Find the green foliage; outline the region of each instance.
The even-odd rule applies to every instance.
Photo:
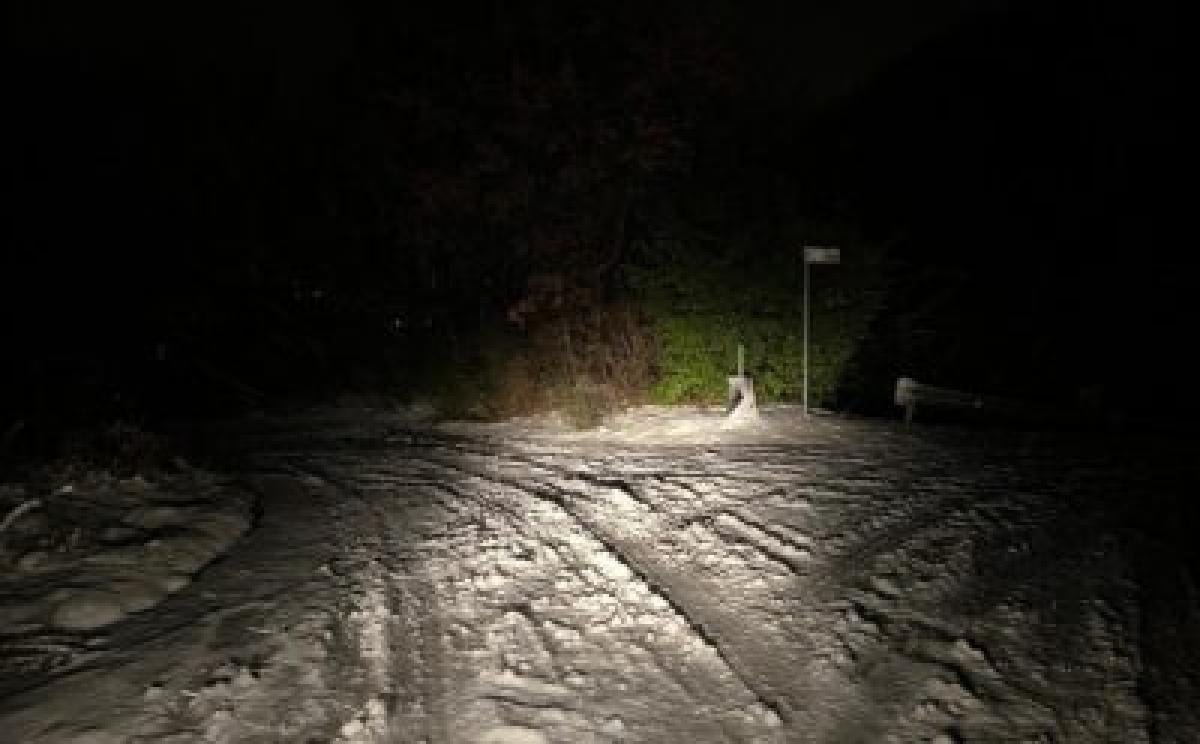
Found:
[[[660,347],[659,358],[659,375],[651,390],[653,400],[667,403],[712,401],[722,394],[728,369],[718,361],[724,355],[722,349],[724,336],[712,333],[720,319],[709,316],[661,313],[655,319],[655,330]]]
[[[799,241],[773,236],[744,236],[719,243],[691,240],[664,240],[642,245],[636,265],[629,269],[629,281],[651,318],[659,348],[657,377],[651,391],[654,401],[665,403],[723,401],[728,377],[736,372],[736,349],[739,342],[746,348],[746,373],[755,379],[757,395],[764,401],[800,400],[802,394],[803,366],[802,266],[799,262]],[[882,247],[849,237],[842,240],[843,265],[812,268],[810,360],[810,403],[832,406],[852,355],[879,307],[881,296]]]

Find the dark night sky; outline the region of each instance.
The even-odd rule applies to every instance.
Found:
[[[916,2],[896,3],[879,0],[824,0],[820,2],[767,2],[749,18],[747,24],[755,38],[753,44],[763,56],[765,68],[802,86],[818,105],[848,95],[880,69],[928,39],[966,20],[999,10],[1008,4],[1002,0],[920,0]]]
[[[1178,19],[1171,5],[955,0],[710,3],[646,9],[638,3],[615,3],[627,19],[673,12],[718,19],[739,68],[750,82],[737,102],[747,156],[804,184],[803,197],[900,243],[899,257],[911,267],[939,267],[942,286],[964,298],[941,322],[965,318],[1009,347],[1021,341],[1020,327],[1054,326],[1041,337],[1078,349],[1079,366],[1179,367],[1180,320],[1190,314],[1178,240],[1186,204],[1167,184],[1178,175],[1182,139]],[[483,38],[515,17],[512,4],[498,2],[409,8],[323,1],[236,4],[20,0],[8,6],[8,31],[15,62],[10,73],[18,202],[7,280],[10,312],[30,359],[54,357],[65,343],[143,347],[156,322],[230,266],[262,247],[265,221],[290,221],[289,235],[312,238],[306,220],[319,206],[296,185],[324,179],[354,116],[347,94],[387,51],[414,81],[424,75],[424,51],[440,37]],[[570,15],[569,3],[517,3],[529,19]],[[449,46],[463,70],[475,65],[461,43]],[[912,280],[902,304],[928,288]],[[1021,350],[1036,365],[1045,348]],[[252,198],[228,197],[230,183]]]
[[[23,0],[10,4],[12,39],[25,52],[60,54],[67,51],[100,56],[164,55],[201,70],[251,63],[267,69],[277,80],[281,97],[306,97],[329,85],[330,70],[350,51],[354,20],[346,4],[327,0],[223,6],[219,3],[181,3],[125,2],[98,4],[71,0],[43,2]],[[772,73],[803,87],[817,103],[848,94],[877,70],[930,37],[964,20],[1007,6],[1006,0],[918,0],[901,4],[879,0],[825,0],[805,2],[766,1],[734,5],[722,14],[752,37],[750,46]],[[504,12],[503,3],[459,3],[463,10],[455,13],[466,27],[479,18]]]

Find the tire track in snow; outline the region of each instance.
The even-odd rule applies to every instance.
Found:
[[[770,713],[768,720],[788,721],[801,704],[780,691],[782,687],[754,673],[749,665],[740,663],[736,655],[739,648],[761,658],[778,657],[788,651],[754,639],[752,634],[735,634],[728,630],[745,624],[736,612],[725,611],[710,601],[713,596],[719,596],[719,588],[699,585],[693,579],[662,564],[654,546],[644,541],[627,537],[623,531],[616,530],[588,504],[594,500],[589,494],[569,491],[570,481],[582,482],[595,488],[605,490],[625,507],[649,513],[651,509],[648,503],[623,481],[607,477],[594,477],[591,473],[559,470],[557,480],[531,483],[465,469],[460,463],[452,466],[477,477],[493,480],[519,492],[528,492],[560,508],[585,529],[644,583],[665,600],[697,637],[716,652],[728,668]]]
[[[580,530],[583,542],[593,542],[594,546],[586,550],[594,556],[588,559],[588,563],[613,564],[608,570],[617,574],[626,590],[637,588],[652,608],[657,604],[659,614],[664,611],[682,623],[681,629],[669,632],[684,638],[669,639],[672,645],[688,647],[688,636],[698,645],[698,649],[710,653],[745,692],[746,696],[740,707],[749,709],[751,729],[757,728],[762,741],[775,741],[779,734],[773,732],[782,720],[773,701],[759,694],[737,664],[728,659],[726,647],[713,638],[708,626],[697,623],[690,601],[697,597],[680,598],[679,581],[670,581],[647,559],[648,555],[638,544],[616,536],[582,511],[560,484],[546,486],[545,482],[515,480],[484,467],[464,465],[461,456],[442,462],[448,469],[484,484],[493,484],[518,500],[492,503],[528,525],[529,515],[512,514],[520,498],[531,499],[552,510]],[[688,668],[688,660],[652,652],[658,666],[700,703],[707,698],[704,707],[720,703],[723,696],[711,697],[722,685],[712,678],[698,680],[680,671]],[[620,492],[627,503],[645,505],[625,490],[610,484],[609,488]],[[476,487],[474,498],[486,488]],[[745,733],[733,737],[740,741]]]
[[[1048,696],[1020,681],[1023,675],[1040,667],[1029,658],[1001,674],[986,648],[968,639],[972,629],[981,622],[987,638],[1006,654],[1031,641],[1021,611],[997,625],[986,618],[952,617],[949,624],[919,621],[906,607],[914,569],[936,579],[948,566],[928,561],[960,555],[965,561],[926,590],[923,602],[935,612],[992,606],[1038,573],[1034,570],[1007,575],[980,573],[981,568],[994,562],[1006,530],[1052,536],[1057,530],[1037,499],[1023,504],[1004,480],[1023,488],[1029,477],[1015,477],[1012,466],[988,469],[972,496],[972,483],[945,477],[954,474],[954,463],[933,458],[927,470],[910,466],[896,483],[869,474],[828,480],[838,488],[875,489],[875,493],[831,492],[830,498],[814,497],[818,525],[824,522],[826,555],[821,570],[831,574],[812,586],[830,607],[853,595],[858,582],[882,604],[875,636],[859,654],[847,660],[856,675],[861,664],[872,664],[873,685],[911,687],[912,702],[869,694],[876,710],[866,711],[881,723],[888,720],[913,736],[964,726],[986,741],[1021,729],[1036,737],[1041,732],[1124,730],[1123,740],[1137,741],[1145,715],[1135,697],[1111,688],[1121,712],[1104,725],[1063,722],[1059,710],[1072,704],[1061,695]],[[635,518],[645,536],[666,530],[678,498],[669,494],[660,500],[645,497],[645,478],[636,486],[621,479],[665,472],[651,460],[593,479],[593,493],[574,484],[587,479],[587,465],[571,461],[569,454],[557,453],[560,477],[543,480],[542,490],[575,490],[563,503],[577,514],[593,512],[592,531],[628,533],[610,511],[597,506],[595,491],[618,485],[609,505],[622,503],[633,493],[646,510]],[[752,543],[768,556],[777,545],[763,538],[763,522],[738,510],[735,522],[726,521],[728,539]],[[646,540],[618,541],[612,547],[632,564],[655,567],[664,563],[661,553],[643,550]],[[1128,634],[1128,623],[1088,635],[1079,652],[1103,657],[1103,645]],[[679,599],[678,606],[700,626],[708,598],[701,594],[698,601]],[[647,580],[671,586],[666,571],[641,568]],[[706,504],[708,516],[736,513],[720,507],[720,500]],[[1135,652],[1117,647],[1112,658],[1120,665]],[[838,736],[865,735],[861,720],[855,729],[841,729]],[[1068,684],[1066,697],[1093,692]],[[832,522],[819,518],[828,510],[840,512]],[[686,571],[682,583],[695,583],[694,571]],[[726,648],[727,661],[736,666],[738,657]],[[713,636],[714,643],[731,645],[728,637]],[[773,457],[789,457],[789,452],[776,450]],[[780,468],[780,472],[805,473],[800,469]],[[1078,553],[1078,544],[1066,549],[1067,554]],[[950,555],[933,545],[950,546]],[[1057,574],[1070,582],[1069,571]],[[811,482],[811,472],[798,485]],[[898,569],[900,573],[889,579],[888,572]],[[923,549],[927,558],[915,560]],[[963,604],[970,594],[978,599]],[[1129,671],[1116,673],[1129,679]]]
[[[717,736],[704,722],[681,724],[684,729],[692,729],[699,741],[744,740],[749,729],[767,733],[754,740],[772,741],[771,726],[773,714],[754,699],[731,690],[722,691],[725,687],[702,652],[713,648],[701,640],[693,650],[687,640],[696,635],[685,629],[674,629],[670,607],[640,582],[629,583],[628,579],[618,576],[619,594],[641,594],[625,602],[633,610],[648,603],[652,610],[643,616],[660,636],[657,640],[650,638],[655,632],[646,632],[643,642],[623,641],[610,648],[608,655],[631,656],[631,669],[620,673],[617,677],[658,679],[679,690],[678,694],[666,694],[664,699],[683,696],[673,704],[678,712],[648,722],[661,727],[662,721],[695,718],[697,710],[716,709],[719,714],[714,719],[725,732]],[[562,525],[548,527],[547,522],[578,525],[578,521],[557,506],[530,497],[525,491],[495,488],[491,480],[464,482],[463,473],[450,477],[423,454],[421,458],[407,457],[399,471],[406,477],[396,479],[410,487],[414,485],[411,473],[419,471],[429,478],[426,488],[437,491],[445,504],[460,506],[459,511],[469,511],[476,506],[481,519],[492,524],[491,532],[500,531],[496,519],[507,524],[513,534],[531,535],[537,545],[554,545],[557,537],[559,553],[574,553],[572,561],[582,565],[585,574],[600,566],[619,573],[627,569],[604,544],[596,543],[586,530],[568,545],[561,542],[561,537],[569,528]],[[429,730],[429,741],[482,741],[493,732],[518,730],[531,737],[535,735],[537,721],[521,719],[511,708],[562,714],[587,708],[578,701],[568,704],[573,691],[537,683],[526,677],[520,668],[507,665],[495,671],[476,674],[479,684],[474,695],[463,698],[462,691],[432,697],[445,700],[456,699],[456,708],[472,708],[471,699],[495,702],[509,709],[505,719],[486,715],[460,732]],[[470,597],[475,605],[483,604],[490,591],[506,584],[507,578],[493,569],[504,561],[487,561],[489,547],[480,552],[478,541],[473,539],[470,552],[449,557],[433,572],[443,578],[460,579],[464,565],[470,563],[477,570],[481,561],[486,564],[467,591],[438,589],[452,604],[455,597]],[[335,474],[323,468],[321,478],[338,485],[353,503],[373,509],[387,491],[387,468],[371,476],[371,493],[360,491],[352,476],[355,463],[348,461]],[[638,737],[637,721],[622,722],[620,707],[608,706],[614,714],[592,725],[576,716],[575,733],[585,730],[603,736],[596,741],[660,741],[660,733]],[[366,563],[364,556],[383,549],[377,536],[371,534],[359,540],[358,556],[343,560],[339,572],[362,574]],[[370,732],[370,727],[362,725],[370,713],[369,705],[366,711],[347,723],[348,741],[367,741],[360,737]],[[392,716],[392,725],[400,730],[415,731],[430,725],[429,716],[419,714],[404,720]],[[399,602],[398,614],[412,613],[424,617],[442,617],[442,611],[403,609],[421,604],[410,599]],[[468,613],[476,634],[496,624],[492,621],[482,621],[473,613]],[[413,669],[431,666],[428,659],[412,654],[406,666]],[[389,513],[393,521],[406,522],[386,507],[372,522],[387,522]],[[410,558],[406,563],[437,566],[429,554],[417,559]],[[429,673],[453,686],[452,670]],[[405,532],[386,529],[380,534],[394,538]],[[583,616],[589,621],[594,620],[595,612],[586,608]],[[410,685],[418,689],[427,687],[420,680],[410,680]],[[575,734],[554,741],[582,741]],[[415,546],[412,552],[419,555],[427,552],[425,547]],[[409,541],[419,542],[411,530],[407,530]],[[404,640],[398,638],[394,648],[403,648]],[[645,666],[647,662],[660,671],[654,673]],[[500,647],[513,648],[512,643],[499,643]],[[512,728],[514,718],[523,725]],[[718,712],[732,705],[727,714]],[[651,693],[656,697],[664,695],[662,691]],[[485,646],[497,646],[493,639]],[[654,602],[660,600],[661,606],[655,609]],[[411,632],[405,635],[431,635]],[[560,592],[569,597],[572,591]],[[545,615],[542,607],[536,614]],[[412,677],[424,676],[418,671]]]
[[[1093,528],[1068,510],[1056,514],[1036,494],[1044,474],[1022,472],[1024,461],[997,465],[959,445],[865,430],[833,445],[623,449],[537,441],[360,434],[327,447],[299,440],[283,458],[337,489],[329,579],[296,586],[314,611],[236,704],[212,693],[204,730],[216,737],[242,719],[246,741],[277,741],[263,725],[294,725],[293,715],[312,714],[309,736],[341,731],[341,741],[473,744],[696,741],[935,741],[1082,740],[1144,741],[1144,712],[1129,685],[1138,662],[1126,638],[1138,621],[1124,600],[1120,556],[1095,554],[1088,539],[1054,540]],[[236,616],[220,623],[222,635],[238,623]],[[171,742],[200,741],[177,730]],[[332,630],[344,636],[334,644],[320,634]],[[270,518],[288,518],[282,500]],[[784,714],[773,729],[771,704]],[[233,724],[219,705],[232,705]]]

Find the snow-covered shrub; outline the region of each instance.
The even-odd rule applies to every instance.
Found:
[[[503,418],[558,410],[578,426],[589,426],[626,405],[644,401],[654,376],[654,346],[647,322],[629,305],[612,304],[578,309],[561,315],[541,318],[521,329],[510,327],[483,334],[474,354],[446,365],[430,384],[439,411],[450,417]]]
[[[148,431],[137,424],[118,419],[101,428],[89,427],[74,431],[65,438],[62,463],[74,463],[84,470],[97,469],[124,476],[163,468],[168,464],[169,456],[167,442],[161,435]]]

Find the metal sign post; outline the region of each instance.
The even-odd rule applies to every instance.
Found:
[[[810,319],[810,287],[809,268],[810,264],[840,264],[840,248],[836,247],[812,246],[803,246],[803,386],[802,390],[803,412],[807,416],[809,412],[809,341]]]

